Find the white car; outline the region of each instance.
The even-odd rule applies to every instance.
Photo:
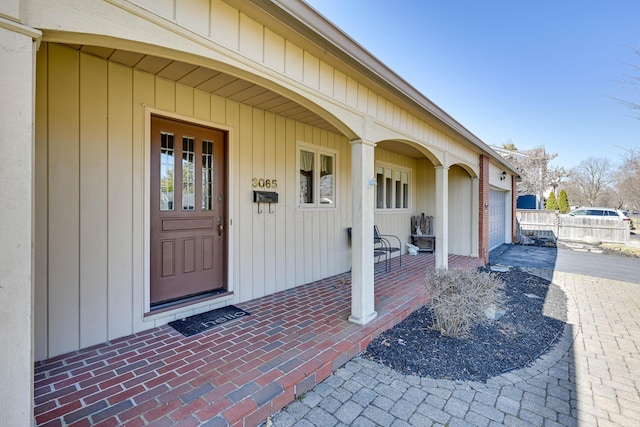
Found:
[[[581,207],[570,212],[569,215],[572,216],[594,216],[615,219],[613,218],[619,219],[623,221],[630,221],[630,218],[621,210],[609,208],[593,207]]]

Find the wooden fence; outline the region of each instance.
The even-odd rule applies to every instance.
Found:
[[[559,214],[553,211],[517,209],[516,217],[523,232],[529,231],[540,232],[540,234],[551,234],[560,240],[591,242],[629,243],[630,227],[629,222],[613,218],[593,217],[573,217],[566,214]]]

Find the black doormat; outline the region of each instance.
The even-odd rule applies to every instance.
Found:
[[[250,315],[251,314],[232,305],[195,315],[194,315],[184,319],[169,322],[169,325],[185,336],[188,337],[207,330],[224,323],[243,317]]]

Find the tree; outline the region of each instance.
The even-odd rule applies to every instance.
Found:
[[[638,91],[640,84],[640,65],[636,64],[627,64],[632,68],[633,74],[625,74],[623,79],[621,82],[624,86],[632,90]],[[634,111],[634,117],[640,121],[640,102],[635,101],[631,101],[627,99],[613,98],[618,102],[624,105]],[[635,53],[640,56],[640,49],[633,49]]]
[[[640,211],[640,149],[636,148],[628,151],[623,157],[623,161],[616,174],[616,183],[618,207],[626,208]]]
[[[555,193],[552,191],[549,196],[547,200],[545,209],[548,210],[554,210],[554,211],[558,209],[558,204],[556,200]]]
[[[563,214],[569,213],[570,209],[570,207],[567,193],[565,189],[561,189],[558,200],[558,208],[560,213]]]
[[[576,190],[583,198],[588,206],[594,206],[599,199],[602,198],[612,181],[609,160],[605,158],[595,158],[591,157],[581,162],[577,167],[571,170],[569,175],[572,182],[575,186]]]
[[[550,162],[557,157],[557,154],[548,154],[543,146],[538,147],[531,150],[519,151],[511,141],[502,145],[505,150],[509,150],[507,154],[502,155],[513,164],[520,173],[520,180],[517,186],[517,191],[518,195],[535,194],[541,201],[544,195],[550,188],[554,191],[567,175],[566,171],[561,167],[551,166]]]

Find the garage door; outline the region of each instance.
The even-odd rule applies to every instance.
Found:
[[[490,190],[489,217],[489,242],[490,250],[494,249],[505,242],[505,192],[494,190]]]

